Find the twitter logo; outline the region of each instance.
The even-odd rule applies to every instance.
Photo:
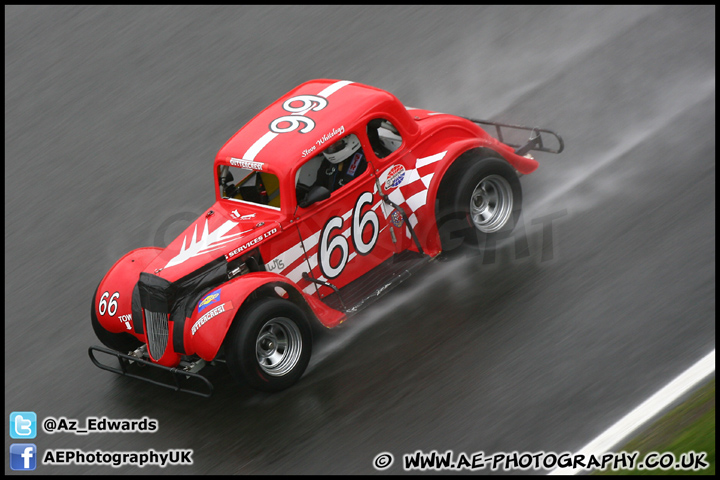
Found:
[[[35,412],[12,412],[10,415],[10,437],[16,439],[32,439],[36,437],[37,431],[37,418]]]

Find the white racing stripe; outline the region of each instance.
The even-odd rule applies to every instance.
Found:
[[[667,385],[621,419],[592,441],[575,453],[588,455],[590,454],[601,455],[610,451],[647,422],[682,396],[715,371],[715,349]],[[552,475],[573,475],[581,472],[583,468],[558,468],[548,473]]]
[[[282,273],[291,267],[291,265],[302,256],[304,251],[308,251],[316,245],[319,239],[320,231],[319,231],[304,240],[302,244],[299,242],[292,247],[286,250],[267,262],[268,265],[282,261],[285,266],[279,273]]]
[[[434,173],[432,173],[430,174],[425,176],[421,178],[421,180],[427,189],[428,188],[429,188],[430,181],[431,181],[434,175]]]
[[[389,195],[388,193],[388,198],[394,203],[398,205],[399,205],[405,202],[405,199],[400,189],[401,188],[395,188]]]
[[[443,159],[447,151],[445,151],[426,157],[417,159],[416,168],[419,168],[425,166]]]
[[[406,186],[410,184],[419,179],[420,179],[420,177],[416,169],[405,170],[405,176],[403,180],[399,186]]]
[[[409,206],[412,212],[416,212],[419,208],[426,204],[427,190],[426,189],[419,192],[406,200],[407,205]]]
[[[351,81],[339,81],[327,87],[317,95],[326,98],[341,88],[350,84],[354,82]]]
[[[300,264],[296,268],[286,275],[287,278],[297,284],[302,278],[303,273],[309,272],[307,264],[304,261]]]
[[[279,134],[269,131],[265,134],[250,147],[242,157],[242,159],[251,161],[254,160],[256,155],[271,141]]]

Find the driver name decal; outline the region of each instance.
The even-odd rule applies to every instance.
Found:
[[[319,139],[316,142],[318,146],[322,146],[325,142],[332,138],[336,136],[342,135],[345,131],[344,125],[341,125],[338,129],[335,128],[330,132],[324,135]]]
[[[320,147],[327,141],[331,139],[336,136],[341,136],[345,131],[344,125],[342,125],[338,128],[335,128],[330,132],[324,135],[319,139],[316,142],[317,145],[314,145],[308,149],[303,150],[302,155],[303,159],[304,158],[311,153],[313,153],[316,149],[316,147]]]

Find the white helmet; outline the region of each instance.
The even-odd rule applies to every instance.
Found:
[[[323,153],[326,159],[333,164],[337,164],[348,158],[360,148],[360,142],[356,135],[351,134],[329,146]]]

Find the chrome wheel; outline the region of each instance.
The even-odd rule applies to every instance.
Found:
[[[256,341],[256,356],[258,364],[265,373],[272,376],[282,376],[288,373],[297,365],[302,353],[302,337],[298,326],[288,318],[281,317],[269,320],[261,328]]]
[[[483,178],[475,188],[472,194],[470,202],[470,213],[473,223],[481,232],[488,233],[496,232],[503,228],[511,217],[513,210],[513,194],[512,189],[508,181],[502,176],[493,174]]]

